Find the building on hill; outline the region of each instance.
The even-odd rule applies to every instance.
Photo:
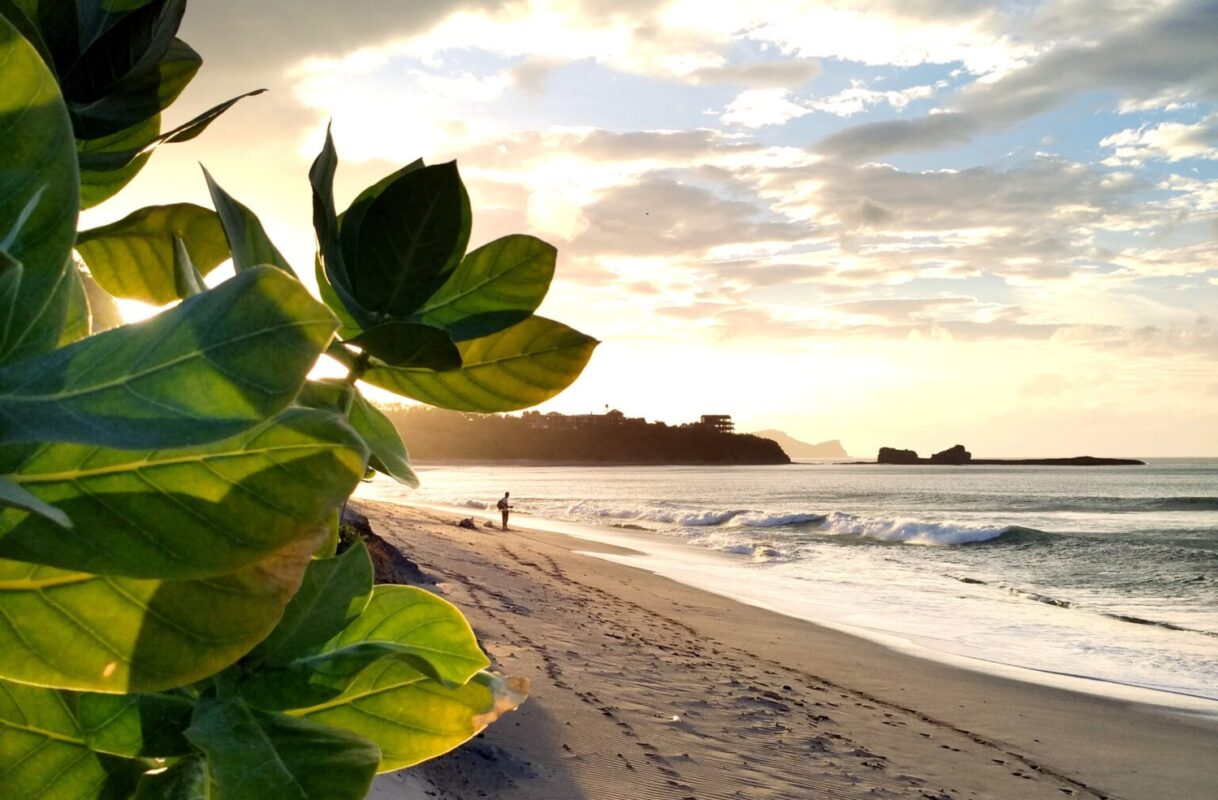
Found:
[[[699,424],[721,433],[734,433],[734,424],[730,415],[702,415]]]

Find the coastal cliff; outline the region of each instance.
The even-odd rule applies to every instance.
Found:
[[[594,415],[566,415],[529,412],[519,416],[470,414],[423,407],[399,407],[383,409],[407,444],[413,461],[437,461],[581,463],[588,464],[715,464],[765,465],[790,463],[790,459],[777,442],[753,435],[732,433],[707,422],[673,426],[625,416],[619,412]],[[727,417],[708,417],[703,420],[723,420]]]
[[[1013,459],[974,459],[971,453],[961,445],[957,445],[934,454],[929,458],[922,458],[913,450],[883,447],[879,450],[876,463],[894,465],[1014,465],[1037,466],[1127,466],[1146,465],[1143,461],[1132,459],[1100,458],[1089,456],[1082,456],[1059,458]]]

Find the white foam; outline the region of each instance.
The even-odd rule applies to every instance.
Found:
[[[812,523],[821,523],[826,520],[826,516],[822,514],[806,513],[790,513],[786,514],[756,515],[741,516],[737,521],[741,526],[766,528],[793,525],[804,525]]]
[[[948,522],[924,522],[905,518],[887,519],[871,519],[835,511],[826,520],[824,526],[817,531],[832,535],[847,535],[882,541],[931,546],[955,545],[988,541],[999,537],[1009,531],[1009,526],[971,526]]]

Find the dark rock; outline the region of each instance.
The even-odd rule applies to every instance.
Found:
[[[878,454],[877,463],[884,464],[915,464],[919,462],[918,454],[914,451],[887,447],[881,447]]]
[[[930,459],[931,463],[936,464],[960,465],[969,463],[972,458],[972,454],[965,449],[963,445],[958,444],[950,448],[932,455]]]
[[[412,561],[406,557],[395,547],[373,531],[367,517],[349,504],[342,510],[340,533],[340,551],[344,549],[341,540],[357,534],[364,542],[369,552],[374,568],[374,579],[377,584],[383,583],[430,586],[435,584],[435,580],[428,576]]]
[[[476,525],[474,519],[471,517],[465,518],[456,523],[457,526],[462,528],[469,529],[476,529]]]

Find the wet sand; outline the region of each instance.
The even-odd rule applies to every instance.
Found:
[[[530,701],[460,750],[408,772],[379,778],[371,796],[383,800],[498,798],[505,800],[563,800],[895,798],[1126,798],[1201,800],[1218,796],[1218,720],[986,675],[913,657],[852,636],[740,603],[586,554],[615,548],[551,533],[457,528],[454,515],[373,502],[359,503],[375,528],[439,581],[438,591],[463,608],[499,671],[531,679]]]

